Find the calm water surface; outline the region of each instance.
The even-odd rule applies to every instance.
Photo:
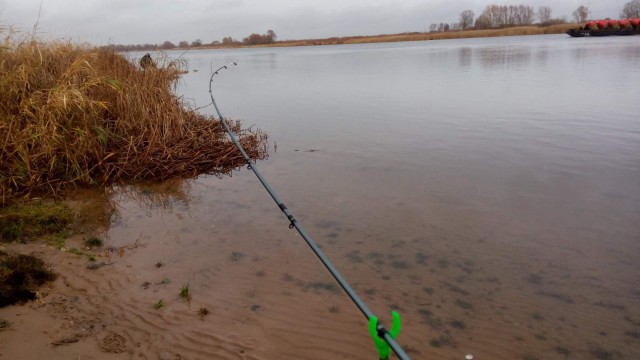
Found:
[[[240,65],[215,77],[214,94],[223,114],[269,132],[272,143],[271,157],[258,165],[288,205],[376,313],[388,320],[388,311],[398,307],[406,322],[400,339],[414,358],[462,359],[467,352],[481,359],[640,358],[640,122],[640,38],[573,39],[560,35],[362,45],[194,51],[184,54],[191,70],[179,85],[179,93],[196,106],[208,105],[208,79],[212,69],[234,61]],[[300,348],[316,343],[316,328],[290,318],[301,317],[322,324],[327,340],[355,339],[334,352],[348,358],[371,358],[373,352],[357,310],[337,294],[327,294],[302,286],[317,281],[332,282],[295,234],[286,229],[286,221],[250,172],[242,169],[229,178],[202,177],[188,184],[186,199],[170,210],[149,209],[122,198],[122,218],[108,233],[114,244],[135,237],[164,239],[141,254],[150,261],[164,255],[202,294],[214,293],[224,277],[238,279],[225,290],[245,293],[252,289],[254,297],[237,314],[250,313],[251,302],[258,302],[265,311],[256,320],[265,333],[278,332],[274,355],[295,358],[282,349],[291,347],[286,334],[300,338]],[[246,274],[219,265],[234,251],[249,255]],[[302,358],[334,354],[325,344]],[[313,295],[300,304],[292,287]],[[351,321],[342,334],[328,334],[340,330],[345,317]],[[200,110],[212,114],[212,107]]]

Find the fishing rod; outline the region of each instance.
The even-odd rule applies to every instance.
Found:
[[[399,344],[395,340],[400,330],[401,323],[399,314],[393,310],[392,314],[393,322],[391,330],[387,330],[378,320],[376,317],[320,249],[317,244],[305,230],[302,225],[294,216],[284,203],[281,198],[262,175],[255,164],[247,154],[220,111],[213,96],[212,87],[214,76],[218,74],[222,69],[227,69],[231,66],[237,66],[237,62],[232,62],[219,68],[211,75],[209,83],[209,91],[212,103],[221,121],[227,132],[247,163],[249,167],[253,172],[290,222],[289,227],[291,229],[295,228],[315,254],[334,278],[369,322],[369,330],[379,354],[379,359],[388,359],[391,349],[401,360],[409,360],[410,358]]]

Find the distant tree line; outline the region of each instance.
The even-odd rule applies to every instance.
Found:
[[[533,7],[524,5],[488,5],[481,14],[475,21],[475,28],[478,29],[499,28],[516,26],[531,25],[534,21],[536,12]]]
[[[430,24],[429,32],[456,31],[454,30],[488,29],[530,25],[534,24],[538,20],[538,25],[549,25],[561,23],[566,23],[566,19],[552,19],[551,15],[552,11],[550,7],[546,6],[539,7],[536,11],[532,6],[524,5],[499,5],[493,4],[487,6],[477,18],[472,10],[464,10],[459,15],[459,22],[451,24],[442,23],[438,24]]]
[[[273,30],[268,30],[266,34],[263,35],[254,33],[247,37],[243,39],[243,45],[251,45],[270,44],[274,43],[277,36]]]
[[[429,32],[441,32],[461,30],[482,29],[490,29],[530,25],[536,23],[542,26],[567,23],[566,18],[552,18],[552,9],[547,6],[541,6],[536,10],[532,6],[524,5],[499,5],[493,4],[487,6],[477,18],[472,10],[464,10],[459,15],[459,22],[450,24],[444,23],[432,23],[429,28]],[[640,0],[632,0],[625,4],[620,15],[621,18],[640,18]],[[589,17],[591,13],[589,7],[581,4],[572,14],[573,18],[576,22],[585,22]]]
[[[165,41],[161,44],[132,44],[128,45],[118,44],[111,44],[102,47],[105,48],[121,52],[132,51],[144,51],[167,50],[178,48],[195,48],[203,46],[215,46],[220,45],[229,46],[270,44],[274,43],[277,37],[276,33],[272,30],[268,30],[265,34],[258,34],[254,33],[245,38],[241,41],[236,40],[231,37],[224,37],[221,41],[215,40],[209,43],[204,43],[201,39],[197,39],[190,42],[185,40],[181,41],[176,44],[170,41]]]
[[[640,18],[640,0],[632,0],[625,4],[622,11],[620,15],[621,18]]]

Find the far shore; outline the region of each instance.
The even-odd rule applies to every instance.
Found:
[[[282,47],[305,46],[328,45],[354,44],[373,43],[416,41],[438,40],[470,38],[514,36],[556,34],[566,33],[570,29],[580,27],[579,23],[570,23],[546,26],[532,25],[497,29],[475,30],[452,31],[442,32],[417,32],[394,34],[387,34],[367,36],[358,36],[336,37],[321,39],[290,40],[276,41],[272,44],[254,45],[249,46],[239,43],[233,44],[203,45],[193,49],[220,49],[254,47]],[[188,48],[176,48],[173,50],[186,49]]]

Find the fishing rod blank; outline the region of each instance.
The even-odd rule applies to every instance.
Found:
[[[241,153],[250,168],[254,173],[267,191],[290,222],[289,228],[295,228],[322,263],[347,294],[369,322],[373,319],[375,325],[375,329],[377,334],[373,335],[383,339],[399,358],[403,360],[410,358],[402,348],[395,340],[400,327],[399,316],[394,313],[394,326],[391,332],[386,329],[382,324],[378,322],[375,316],[333,265],[320,249],[316,243],[297,220],[276,192],[262,175],[243,148],[220,111],[213,96],[212,87],[213,78],[223,69],[227,69],[232,65],[237,66],[236,61],[219,68],[211,75],[209,85],[209,91],[212,102],[221,122],[234,143]],[[376,343],[380,352],[380,344]]]

